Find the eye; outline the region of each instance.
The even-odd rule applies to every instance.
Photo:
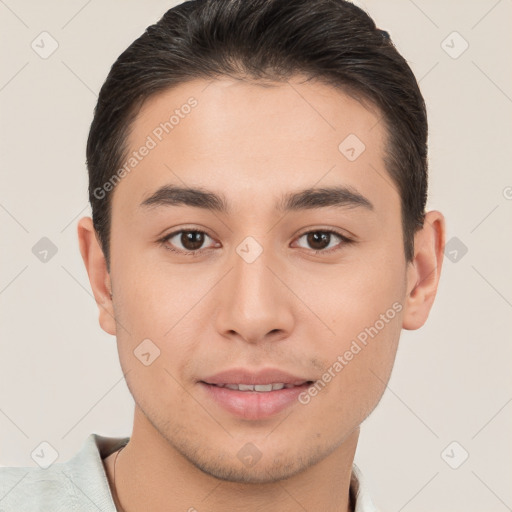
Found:
[[[306,243],[310,245],[311,250],[316,254],[322,254],[320,253],[328,254],[342,249],[344,245],[347,245],[354,242],[351,239],[333,230],[315,230],[304,233],[297,239],[299,240],[305,237]],[[336,238],[340,241],[336,245]]]
[[[180,254],[194,256],[214,247],[213,243],[210,247],[203,247],[207,239],[213,240],[208,234],[203,231],[197,230],[183,230],[183,229],[167,235],[158,241],[168,250]],[[353,240],[333,230],[315,230],[306,232],[299,236],[298,240],[305,238],[311,252],[315,254],[328,254],[340,250],[346,245],[353,243]],[[337,238],[338,243],[335,243]]]
[[[180,230],[167,235],[159,241],[166,249],[182,254],[191,255],[195,255],[196,253],[204,250],[203,245],[206,239],[213,240],[204,231],[194,230]]]

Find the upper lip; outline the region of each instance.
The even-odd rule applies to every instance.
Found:
[[[310,379],[294,375],[277,369],[269,368],[251,371],[243,368],[235,368],[220,372],[214,375],[202,379],[202,381],[211,384],[250,384],[255,385],[259,384],[266,385],[264,384],[280,383],[298,385],[311,381]]]

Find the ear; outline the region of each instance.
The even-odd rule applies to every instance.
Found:
[[[442,266],[445,242],[445,222],[444,217],[439,211],[431,211],[426,214],[423,228],[416,233],[414,240],[415,252],[413,261],[408,264],[407,275],[407,290],[402,325],[404,329],[413,330],[420,328],[426,321],[434,301],[438,286]]]
[[[91,217],[83,217],[78,221],[77,230],[80,250],[88,275],[95,300],[99,308],[99,322],[102,329],[109,334],[116,335],[116,326],[112,298],[112,290],[110,276],[107,270],[106,260],[102,249],[96,234]]]

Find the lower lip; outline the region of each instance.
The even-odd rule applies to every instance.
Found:
[[[205,383],[206,382],[198,382],[201,386],[214,401],[230,413],[244,419],[254,420],[268,418],[280,412],[294,403],[298,402],[298,396],[309,388],[312,384],[308,383],[290,388],[285,388],[268,392],[248,391],[240,391]]]

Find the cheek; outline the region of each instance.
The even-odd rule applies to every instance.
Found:
[[[387,383],[395,358],[402,322],[404,280],[403,269],[400,259],[381,254],[371,265],[369,261],[361,262],[357,269],[351,267],[349,272],[342,271],[333,275],[329,282],[325,282],[318,288],[316,308],[325,324],[329,325],[330,330],[323,329],[327,336],[318,338],[317,353],[321,354],[321,358],[325,371],[322,377],[318,396],[322,396],[318,403],[328,401],[337,415],[349,414],[352,406],[359,410],[363,418],[371,412],[380,399]]]
[[[116,264],[113,278],[117,294],[117,305],[116,314],[121,322],[127,324],[128,330],[140,336],[150,337],[150,335],[161,338],[180,321],[197,300],[196,296],[207,291],[201,280],[193,279],[187,279],[185,273],[177,266],[163,265],[142,257],[144,254],[141,250],[139,258],[135,256],[124,258]]]
[[[401,312],[395,314],[395,309],[389,309],[388,322],[382,321],[355,326],[356,320],[352,319],[351,329],[358,334],[351,336],[342,332],[333,344],[325,341],[317,350],[321,351],[324,371],[315,385],[300,397],[301,403],[310,408],[307,417],[309,422],[316,424],[320,417],[323,428],[333,436],[338,435],[341,425],[345,426],[342,431],[349,431],[365,420],[379,402],[385,390],[393,365],[397,349],[401,323]]]
[[[188,393],[184,391],[182,380],[167,358],[163,351],[160,356],[147,367],[134,357],[127,350],[121,357],[121,365],[126,376],[127,385],[138,407],[150,418],[161,426],[165,424],[174,414],[181,415],[195,405],[190,400]]]
[[[355,338],[368,327],[377,323],[378,330],[382,329],[381,315],[385,316],[384,321],[393,320],[402,308],[405,287],[404,268],[398,257],[394,258],[382,250],[380,255],[375,251],[370,258],[366,255],[354,257],[354,261],[348,261],[342,265],[330,268],[323,274],[311,275],[309,279],[303,275],[295,277],[310,283],[305,294],[305,303],[317,314],[323,325],[322,331],[329,338],[341,347],[347,342]]]
[[[116,319],[124,328],[117,328],[117,341],[121,364],[125,372],[130,370],[130,378],[134,385],[147,387],[146,391],[152,395],[154,389],[174,389],[176,396],[180,396],[178,383],[183,381],[182,373],[189,362],[195,359],[200,337],[195,334],[210,317],[204,308],[208,301],[203,300],[212,286],[211,276],[195,277],[189,272],[180,271],[180,267],[159,264],[154,262],[148,264],[141,258],[127,257],[115,267],[115,313]],[[165,396],[165,401],[172,401],[172,394]],[[158,396],[158,400],[163,400],[164,396]]]

